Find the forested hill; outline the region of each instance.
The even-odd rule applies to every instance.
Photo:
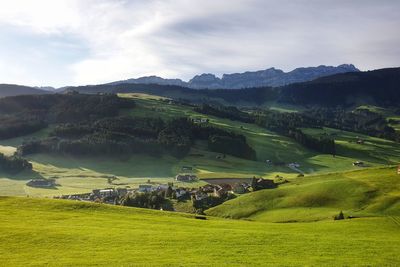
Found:
[[[11,84],[0,84],[0,97],[14,96],[21,95],[30,95],[45,94],[49,94],[50,92],[48,91],[35,88],[26,86],[15,85]]]
[[[305,104],[329,106],[351,106],[357,104],[374,104],[380,106],[398,106],[400,103],[400,68],[391,68],[365,72],[360,72],[346,73],[320,78],[310,82],[301,83],[289,85],[281,88],[280,97],[279,101],[294,104]]]
[[[381,106],[399,106],[400,100],[400,68],[391,68],[365,72],[358,72],[338,74],[318,79],[310,82],[298,83],[277,88],[265,87],[243,89],[197,90],[178,86],[138,84],[103,85],[91,86],[71,87],[67,90],[74,90],[83,93],[145,93],[168,97],[175,99],[185,99],[190,101],[199,103],[212,102],[222,102],[233,105],[241,104],[246,105],[261,105],[267,102],[271,102],[275,101],[297,105],[344,106],[351,106],[365,104],[373,104]]]

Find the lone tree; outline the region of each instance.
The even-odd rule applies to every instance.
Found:
[[[335,216],[334,219],[335,220],[341,220],[345,219],[343,212],[342,211],[338,214],[340,215]]]

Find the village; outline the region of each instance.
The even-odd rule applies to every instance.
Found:
[[[154,183],[149,179],[147,183],[141,184],[136,188],[124,187],[112,187],[100,189],[95,189],[90,192],[85,193],[55,196],[54,199],[61,199],[92,202],[117,205],[173,211],[180,211],[175,209],[175,203],[186,203],[193,207],[193,212],[201,214],[207,209],[220,204],[239,195],[263,189],[272,189],[277,187],[279,183],[275,183],[274,180],[253,177],[253,178],[230,178],[207,179],[208,184],[196,188],[190,186],[191,183],[198,180],[197,176],[193,174],[178,174],[173,180],[177,182],[187,184],[188,186],[177,186],[172,182],[165,184],[160,184]],[[51,187],[56,185],[54,180],[50,180],[42,181],[42,179],[36,179],[29,182],[30,186],[43,187]]]

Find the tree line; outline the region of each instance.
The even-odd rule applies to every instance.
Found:
[[[37,131],[46,127],[51,123],[72,123],[96,120],[100,118],[117,116],[120,109],[134,107],[135,103],[133,100],[120,98],[115,95],[90,95],[74,94],[68,95],[52,94],[50,95],[26,95],[2,98],[0,100],[0,139],[8,138],[26,135]]]
[[[226,106],[218,105],[218,106],[206,104],[203,104],[198,106],[193,110],[199,113],[210,115],[222,118],[226,118],[232,120],[239,121],[247,123],[254,123],[255,119],[254,117],[247,113],[242,111],[237,108],[233,106]]]
[[[0,171],[13,174],[26,170],[32,170],[32,164],[30,163],[26,160],[17,156],[13,156],[9,157],[4,155],[5,154],[0,153]]]

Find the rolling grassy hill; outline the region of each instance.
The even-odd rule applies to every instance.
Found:
[[[340,266],[395,266],[400,264],[398,253],[400,246],[399,218],[376,217],[339,221],[329,221],[309,223],[289,223],[283,224],[221,219],[210,217],[206,220],[196,220],[190,215],[123,207],[68,201],[7,197],[0,197],[0,266],[7,266],[144,266],[214,266],[266,266],[303,266],[308,265],[319,266],[323,265]]]
[[[378,168],[347,172],[336,173],[299,178],[272,190],[263,190],[241,196],[206,211],[209,215],[240,219],[247,219],[271,222],[298,222],[324,220],[330,220],[342,210],[346,216],[400,216],[400,177],[397,173],[397,168]]]
[[[75,157],[63,155],[38,154],[27,157],[33,164],[34,172],[15,175],[0,173],[0,195],[37,196],[49,196],[65,194],[87,192],[95,188],[102,188],[112,186],[136,186],[150,179],[155,182],[172,182],[175,175],[180,172],[182,166],[193,166],[196,173],[200,178],[221,177],[243,177],[262,176],[270,178],[280,175],[288,179],[293,179],[299,174],[286,166],[276,166],[264,164],[266,159],[276,162],[297,162],[301,164],[300,170],[307,175],[313,175],[359,169],[351,164],[357,160],[363,160],[369,167],[383,166],[400,162],[400,145],[390,141],[363,135],[329,129],[305,129],[304,131],[317,135],[327,134],[334,136],[338,144],[339,155],[335,157],[318,153],[307,149],[290,139],[254,125],[205,115],[197,113],[189,106],[161,101],[162,97],[143,94],[124,94],[120,97],[131,97],[136,99],[137,107],[124,111],[122,115],[127,115],[139,117],[161,117],[166,120],[182,116],[191,117],[209,117],[211,125],[223,128],[244,135],[257,154],[257,161],[246,160],[230,156],[224,159],[216,159],[218,153],[210,152],[205,142],[197,142],[186,158],[179,159],[169,156],[155,157],[139,155],[120,158],[111,158],[101,154],[96,157]],[[53,130],[51,126],[32,135],[0,141],[0,153],[11,154],[25,139],[46,137]],[[56,189],[46,189],[32,188],[25,186],[26,181],[34,177],[56,178],[59,185]],[[107,184],[107,177],[116,175],[119,179],[114,185]],[[357,136],[362,137],[366,141],[364,145],[359,145],[348,141],[355,140]],[[200,182],[192,186],[204,184]]]

